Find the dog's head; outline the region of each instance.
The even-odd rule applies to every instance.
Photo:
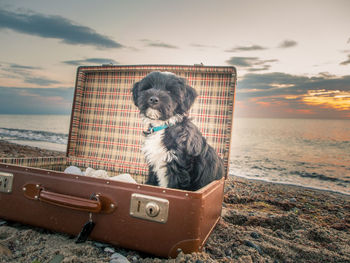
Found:
[[[141,114],[150,119],[155,120],[167,120],[173,116],[178,115],[184,115],[191,107],[197,95],[196,91],[186,83],[185,79],[179,77],[172,73],[156,72],[152,72],[140,81],[134,84],[132,91],[134,104],[139,108]]]

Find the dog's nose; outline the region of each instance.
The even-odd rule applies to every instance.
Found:
[[[159,98],[155,96],[153,96],[149,98],[149,102],[150,104],[154,104],[154,105],[159,103]]]

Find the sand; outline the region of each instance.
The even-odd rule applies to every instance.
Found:
[[[221,219],[208,240],[202,252],[185,255],[181,253],[176,259],[170,259],[158,258],[139,252],[91,241],[81,244],[74,244],[74,237],[20,224],[19,223],[0,220],[0,262],[24,262],[29,263],[62,262],[198,262],[269,262],[273,263],[284,262],[350,262],[350,196],[327,191],[316,190],[300,187],[244,179],[231,176],[227,181],[226,185]],[[5,157],[63,155],[63,153],[43,150],[37,148],[21,146],[0,141],[0,156]]]

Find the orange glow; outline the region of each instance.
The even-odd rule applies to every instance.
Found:
[[[258,104],[264,107],[268,107],[272,105],[268,102],[265,102],[261,101],[259,102],[255,102]]]
[[[307,109],[298,109],[294,110],[296,113],[303,114],[313,114],[315,113],[311,110]]]
[[[340,91],[338,90],[334,91],[330,91],[322,90],[316,91],[310,90],[306,96],[305,94],[302,98],[303,102],[304,102],[309,105],[314,106],[320,106],[324,108],[332,108],[336,110],[343,111],[350,110],[350,92]]]
[[[298,96],[294,96],[290,95],[292,96],[286,96],[285,99],[296,99],[300,97]]]
[[[243,108],[246,109],[247,107],[247,106],[244,102],[240,101],[236,101],[235,103],[235,107]]]
[[[315,113],[310,109],[295,109],[289,108],[291,109],[286,109],[286,112],[296,114],[308,115],[313,114]]]

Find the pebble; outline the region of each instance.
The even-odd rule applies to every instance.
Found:
[[[237,262],[242,263],[253,263],[253,261],[251,257],[252,256],[246,255],[248,256],[243,256],[239,258]]]
[[[290,198],[290,202],[294,202],[293,203],[298,201],[295,199],[297,198]]]
[[[7,224],[7,221],[3,220],[0,220],[0,226]]]
[[[252,237],[256,239],[260,238],[260,234],[256,233],[258,232],[253,232],[249,235]]]
[[[111,257],[110,263],[130,263],[130,261],[124,256],[118,253],[113,253]]]
[[[10,257],[13,255],[11,251],[11,250],[4,246],[0,244],[0,258],[3,258],[3,255]]]
[[[114,253],[115,252],[114,248],[108,247],[107,246],[104,250],[104,252],[110,253]]]
[[[103,248],[109,246],[107,244],[98,242],[93,242],[93,245],[100,248]]]
[[[291,210],[294,214],[298,214],[299,213],[299,209],[295,207]]]
[[[284,236],[280,230],[276,230],[275,233],[279,238],[284,238]]]
[[[262,251],[260,247],[252,242],[248,240],[245,240],[244,243],[245,245],[251,247],[255,249],[260,253],[258,254],[262,254]]]
[[[229,209],[223,207],[221,213],[221,217],[224,217],[228,215]]]

